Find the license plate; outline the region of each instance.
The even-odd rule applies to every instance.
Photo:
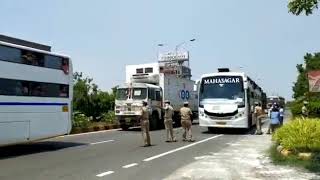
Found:
[[[216,122],[216,124],[221,125],[226,125],[226,122]]]

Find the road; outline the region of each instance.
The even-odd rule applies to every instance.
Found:
[[[20,145],[0,148],[0,179],[3,180],[59,180],[67,179],[84,180],[91,179],[95,180],[106,179],[129,179],[133,180],[150,179],[163,179],[179,168],[195,161],[194,157],[206,155],[210,152],[223,152],[223,149],[245,137],[249,133],[237,132],[230,130],[213,133],[209,133],[206,128],[199,127],[198,124],[193,124],[193,136],[197,142],[191,143],[181,141],[182,132],[181,128],[175,129],[175,133],[179,141],[175,143],[165,143],[165,130],[152,131],[151,135],[153,147],[143,147],[141,133],[139,129],[135,129],[127,131],[115,130],[103,132],[72,136],[60,137],[32,144]]]

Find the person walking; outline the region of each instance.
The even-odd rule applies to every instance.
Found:
[[[256,130],[255,134],[257,135],[261,135],[263,134],[261,128],[261,119],[263,114],[261,104],[257,102],[255,102],[254,114],[253,114],[256,121]]]
[[[164,111],[165,115],[164,113],[164,123],[166,131],[166,138],[167,138],[166,142],[176,142],[176,140],[174,136],[173,127],[173,119],[172,119],[174,111],[173,107],[171,105],[169,100],[166,100],[165,102]]]
[[[151,146],[150,134],[149,129],[149,112],[148,103],[145,101],[143,101],[143,107],[141,109],[141,116],[140,120],[142,136],[143,136],[144,146],[145,147]]]
[[[187,141],[191,142],[195,141],[192,138],[192,133],[191,129],[192,123],[192,112],[190,108],[189,109],[189,104],[188,102],[184,102],[184,108],[183,106],[180,110],[181,118],[181,124],[184,131],[183,136],[183,141]]]
[[[270,114],[270,128],[268,129],[268,133],[266,134],[270,134],[270,130],[271,131],[272,135],[279,126],[280,122],[280,117],[279,106],[277,105],[275,105],[272,110]]]

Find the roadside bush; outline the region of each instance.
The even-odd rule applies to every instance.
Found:
[[[73,121],[72,119],[73,127],[77,127],[84,128],[89,126],[89,121],[88,116],[87,118],[84,114],[80,113],[74,113],[73,116]]]
[[[318,98],[314,98],[309,100],[308,108],[310,117],[320,117],[320,100],[319,102]],[[303,105],[303,101],[307,99],[300,99],[302,100],[297,100],[291,103],[290,102],[290,107],[292,114],[294,117],[301,116],[301,109]]]
[[[276,132],[273,136],[273,138],[277,143],[282,145],[283,147],[287,149],[292,150],[297,153],[298,152],[319,152],[320,150],[320,119],[318,118],[313,119],[309,118],[305,119],[303,118],[297,118],[292,121],[284,125],[279,129]]]
[[[112,124],[115,123],[115,117],[116,119],[115,114],[115,112],[114,111],[110,111],[107,113],[103,113],[102,116],[102,121],[108,123],[108,124]]]

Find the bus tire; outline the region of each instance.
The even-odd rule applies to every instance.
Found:
[[[150,130],[156,130],[158,128],[159,116],[157,112],[153,112],[151,118],[149,122],[150,122]]]

